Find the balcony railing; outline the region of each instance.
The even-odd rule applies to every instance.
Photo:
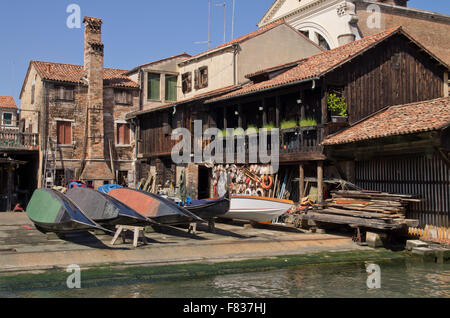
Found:
[[[0,149],[28,150],[37,150],[39,145],[39,134],[29,133],[22,133],[17,129],[11,128],[7,129],[3,127],[0,131]]]

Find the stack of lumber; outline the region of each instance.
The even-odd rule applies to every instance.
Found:
[[[332,198],[327,200],[323,205],[317,207],[314,211],[320,215],[320,219],[325,222],[362,226],[373,227],[382,229],[395,228],[396,223],[400,225],[413,223],[417,220],[407,220],[405,216],[409,204],[413,202],[420,202],[420,200],[411,195],[402,195],[378,192],[358,191],[340,190],[331,192]]]

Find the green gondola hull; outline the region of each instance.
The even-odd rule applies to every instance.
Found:
[[[43,230],[47,232],[63,233],[87,231],[97,229],[108,231],[96,223],[87,216],[68,198],[61,193],[57,191],[49,189],[37,189],[34,193],[27,207],[27,215],[34,224]]]

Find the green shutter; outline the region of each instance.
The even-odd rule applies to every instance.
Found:
[[[148,99],[153,100],[160,100],[160,74],[158,74],[148,73]]]
[[[166,75],[166,79],[165,83],[166,87],[166,94],[165,99],[168,101],[176,101],[177,99],[177,76],[174,76]]]

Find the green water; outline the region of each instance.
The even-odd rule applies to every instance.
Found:
[[[271,298],[353,297],[387,297],[391,298],[402,297],[450,297],[450,264],[444,264],[402,261],[398,262],[375,262],[381,267],[381,289],[368,289],[367,284],[368,275],[365,263],[339,264],[305,265],[275,270],[235,274],[204,276],[193,278],[162,280],[129,280],[125,277],[110,283],[103,281],[97,284],[89,283],[80,289],[70,290],[64,287],[56,288],[41,288],[30,290],[0,292],[0,297],[83,297],[106,298],[112,297],[123,298],[160,298],[201,298],[244,297]]]

